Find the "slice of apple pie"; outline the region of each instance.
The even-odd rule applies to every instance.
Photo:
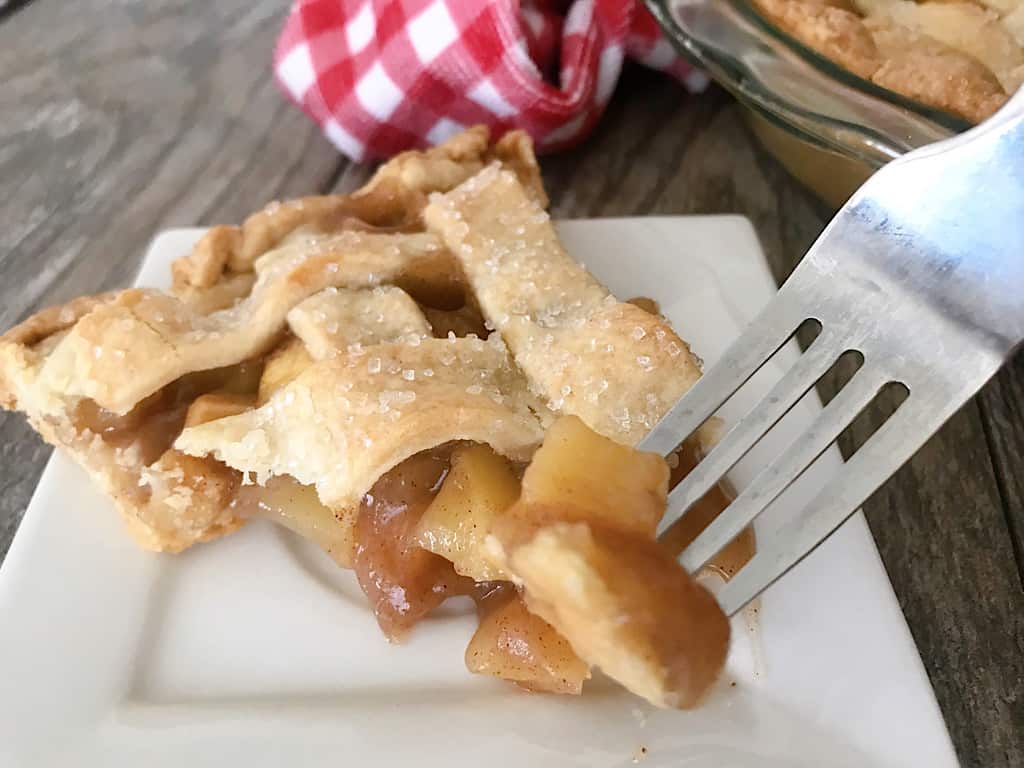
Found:
[[[663,317],[638,303],[622,303],[562,249],[545,209],[546,199],[528,137],[514,131],[492,145],[485,129],[474,128],[431,150],[401,154],[384,165],[364,188],[350,195],[308,198],[269,206],[238,227],[216,227],[188,254],[174,263],[172,291],[133,289],[83,299],[36,314],[0,338],[0,406],[23,411],[44,439],[69,452],[112,498],[138,542],[151,550],[176,552],[227,533],[254,517],[270,519],[319,544],[340,566],[353,569],[386,636],[397,640],[450,595],[469,595],[479,606],[479,627],[465,652],[468,669],[543,691],[579,694],[594,665],[655,705],[692,707],[711,686],[724,664],[730,628],[713,597],[678,565],[669,545],[655,540],[671,473],[664,459],[632,448],[700,374],[700,363]]]

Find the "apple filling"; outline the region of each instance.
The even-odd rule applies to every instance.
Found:
[[[478,599],[479,625],[464,653],[466,666],[473,673],[495,676],[532,691],[577,695],[581,693],[584,681],[591,677],[590,666],[577,655],[568,641],[541,617],[529,611],[518,589],[509,583],[500,583]]]
[[[676,532],[664,543],[654,538],[663,511],[671,472],[662,457],[639,452],[596,434],[575,417],[561,417],[552,427],[528,466],[515,465],[483,444],[455,442],[413,455],[382,476],[354,510],[331,511],[318,500],[315,490],[285,477],[274,478],[264,486],[242,486],[235,503],[243,516],[261,516],[280,523],[322,546],[340,565],[352,567],[385,636],[403,641],[415,625],[450,596],[471,596],[478,606],[478,627],[465,652],[465,663],[471,672],[503,678],[529,690],[579,694],[594,665],[649,700],[662,706],[692,707],[719,675],[728,648],[729,625],[713,597],[677,564],[674,549],[689,532]],[[689,452],[675,474],[681,476],[697,453]],[[728,498],[709,495],[702,510]]]
[[[341,566],[352,567],[354,546],[353,530],[343,514],[337,515],[321,503],[314,488],[300,483],[287,476],[279,476],[270,479],[264,486],[254,485],[241,486],[231,504],[233,510],[241,519],[262,518],[280,524],[319,546]]]
[[[728,646],[728,625],[713,598],[681,569],[674,557],[730,502],[725,490],[715,488],[659,541],[654,538],[668,489],[694,467],[700,455],[692,445],[684,446],[672,471],[660,457],[639,452],[596,434],[573,416],[557,420],[527,467],[509,461],[482,443],[455,442],[413,455],[380,477],[357,508],[332,510],[322,503],[315,489],[282,474],[261,485],[243,484],[241,474],[211,459],[180,456],[170,445],[179,430],[249,410],[292,381],[315,362],[301,341],[289,335],[264,361],[186,375],[119,417],[82,400],[78,413],[81,421],[111,445],[136,445],[145,461],[177,466],[184,477],[207,478],[203,492],[229,501],[228,510],[239,521],[254,517],[271,520],[314,542],[340,565],[353,569],[385,636],[398,642],[449,596],[473,597],[478,607],[478,627],[464,652],[469,671],[508,680],[528,690],[578,695],[595,665],[650,701],[667,706],[693,706],[718,675]],[[752,533],[738,539],[715,560],[714,568],[728,578],[753,552]],[[472,324],[473,307],[453,311]]]
[[[484,542],[493,521],[514,504],[519,495],[521,470],[483,444],[455,443],[417,454],[384,475],[364,498],[357,523],[356,574],[373,607],[380,626],[389,639],[402,639],[416,622],[451,595],[469,595],[478,606],[479,625],[466,650],[465,661],[471,672],[499,677],[530,690],[578,694],[590,670],[553,626],[527,609],[519,589],[508,580],[510,576],[486,557]]]
[[[91,399],[83,398],[76,404],[73,419],[79,429],[99,435],[104,442],[116,448],[137,446],[142,465],[152,464],[169,449],[189,418],[192,410],[201,399],[212,394],[229,398],[248,407],[252,404],[263,372],[262,361],[247,361],[240,364],[188,374],[162,388],[140,402],[126,414],[116,414],[102,408]],[[207,399],[198,405],[200,412],[212,402],[218,401]],[[196,415],[191,415],[192,423],[198,423]],[[220,417],[209,414],[207,420]]]
[[[451,446],[441,447],[414,455],[381,477],[363,499],[355,526],[356,545],[354,567],[359,583],[368,598],[383,632],[391,640],[402,640],[413,625],[451,595],[472,593],[473,581],[457,574],[451,562],[419,546],[416,540],[416,532],[421,517],[430,506],[449,474]]]
[[[482,443],[454,442],[417,453],[381,476],[356,508],[332,509],[323,504],[315,489],[283,474],[271,477],[262,486],[243,482],[242,474],[213,459],[184,456],[170,446],[181,429],[232,416],[265,403],[316,362],[302,340],[288,333],[263,360],[183,376],[119,417],[84,399],[77,410],[80,421],[110,445],[136,446],[143,462],[178,472],[194,490],[226,503],[229,519],[268,518],[318,545],[341,566],[353,569],[386,638],[403,641],[416,624],[450,596],[470,596],[478,607],[478,626],[464,654],[470,672],[502,678],[529,690],[579,695],[594,665],[653,702],[668,706],[692,706],[715,679],[724,662],[729,628],[714,599],[677,564],[674,556],[729,503],[725,492],[716,488],[659,542],[655,537],[669,487],[694,467],[700,456],[692,446],[684,447],[672,472],[661,457],[642,453],[601,436],[570,415],[555,421],[529,465],[513,463]],[[477,307],[465,303],[450,310],[421,307],[434,335],[488,335]],[[726,577],[752,552],[752,537],[738,539],[715,563]],[[642,308],[656,314],[657,306],[651,301]]]

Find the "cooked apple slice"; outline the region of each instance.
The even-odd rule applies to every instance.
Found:
[[[657,316],[661,316],[660,304],[655,300],[648,297],[641,297],[630,298],[626,303],[632,304],[650,314]]]
[[[580,520],[600,522],[611,527],[629,530],[652,537],[665,510],[669,470],[664,460],[659,455],[637,451],[594,432],[575,416],[563,416],[552,425],[523,477],[521,503],[533,508],[535,518],[542,508],[548,508],[553,520]]]
[[[256,397],[246,394],[232,394],[216,392],[202,395],[190,404],[185,418],[185,428],[190,427],[243,412],[248,409],[256,406]]]
[[[265,403],[275,391],[282,388],[294,380],[314,362],[302,341],[296,338],[291,338],[268,357],[259,384],[258,400],[261,405]]]
[[[678,562],[653,539],[596,524],[572,522],[515,530],[508,539],[521,541],[508,550],[507,568],[525,588],[526,607],[556,628],[583,660],[598,667],[633,692],[658,706],[687,708],[696,705],[720,674],[727,655],[730,627],[715,598],[688,575]],[[502,528],[511,523],[513,527],[525,525],[521,519],[503,519],[496,530],[496,539],[503,540]]]
[[[401,641],[416,623],[451,595],[471,593],[473,582],[457,574],[449,561],[421,548],[414,537],[421,516],[433,500],[448,472],[451,446],[440,447],[416,454],[383,475],[363,498],[355,528],[356,541],[355,568],[357,578],[373,609],[380,627],[389,640]]]
[[[278,476],[270,479],[265,486],[245,485],[240,488],[233,506],[241,517],[261,517],[280,524],[320,546],[340,565],[351,568],[354,560],[355,542],[355,525],[354,512],[334,512],[320,502],[314,487],[301,484],[287,476]]]
[[[263,369],[263,363],[259,360],[248,360],[233,366],[229,366],[209,373],[217,382],[215,391],[222,394],[245,395],[251,395],[257,392]],[[204,375],[207,372],[199,372]]]
[[[530,690],[579,695],[584,682],[590,677],[590,667],[576,655],[568,641],[543,619],[529,611],[517,591],[509,585],[496,589],[480,601],[480,623],[466,650],[465,661],[467,667],[472,673],[492,675],[515,683]]]
[[[665,509],[669,468],[660,456],[638,452],[592,432],[578,418],[562,417],[551,429],[524,475],[521,498],[495,520],[483,547],[486,556],[523,589],[526,607],[552,625],[585,662],[599,667],[627,688],[659,706],[690,707],[696,703],[721,672],[728,646],[729,624],[713,596],[694,581],[654,537],[657,523]]]
[[[492,565],[483,551],[482,544],[493,520],[515,502],[519,495],[519,481],[511,464],[485,444],[459,446],[452,453],[451,468],[438,493],[420,519],[415,540],[424,548],[451,561],[458,573],[478,581],[490,581],[505,578],[500,570]]]

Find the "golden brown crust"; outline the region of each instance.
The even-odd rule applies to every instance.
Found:
[[[22,409],[18,393],[30,382],[26,381],[26,372],[33,368],[31,351],[27,348],[18,344],[0,344],[0,407],[9,410]]]
[[[404,210],[397,195],[386,192],[387,185],[382,185],[374,195],[358,193],[354,195],[306,197],[280,203],[274,202],[247,218],[241,227],[225,226],[214,227],[200,240],[191,253],[172,263],[173,292],[180,295],[187,287],[210,288],[226,274],[251,272],[257,258],[277,246],[289,235],[301,227],[311,232],[335,233],[346,229],[346,223],[351,216],[390,221],[395,211]]]
[[[1009,12],[1001,20],[1003,25],[1018,44],[1024,49],[1024,2],[1015,9]]]
[[[1008,98],[996,77],[978,61],[966,54],[933,41],[923,40],[920,35],[902,27],[883,26],[874,28],[874,36],[886,59],[872,77],[874,82],[918,101],[958,115],[972,122],[980,122],[1000,108]]]
[[[0,336],[0,408],[12,410],[20,407],[18,393],[24,392],[31,382],[25,379],[49,350],[33,349],[47,340],[64,332],[73,326],[84,316],[98,307],[116,298],[117,291],[103,294],[79,297],[65,304],[51,307],[36,313]]]
[[[489,131],[485,126],[477,125],[452,137],[438,146],[422,151],[413,150],[401,153],[384,163],[358,194],[371,196],[387,186],[423,196],[433,192],[452,188],[480,170],[483,165],[489,142]]]
[[[971,2],[921,3],[899,0],[881,8],[866,19],[869,23],[879,26],[900,27],[919,35],[924,45],[928,42],[937,43],[974,59],[994,77],[1006,92],[1013,92],[1019,83],[1012,80],[1011,72],[1024,63],[1024,51],[1002,23],[997,13],[983,8]]]
[[[878,52],[870,34],[856,14],[848,10],[805,0],[754,0],[761,11],[783,29],[814,50],[862,77],[870,78],[880,64]]]
[[[182,451],[197,456],[210,455],[243,472],[252,473],[261,485],[275,475],[289,475],[305,485],[315,485],[322,502],[332,509],[354,508],[378,478],[412,454],[458,439],[490,444],[497,452],[517,460],[526,459],[541,440],[545,424],[538,416],[547,410],[529,391],[502,344],[467,338],[377,345],[315,363],[258,409],[185,430],[174,444]]]
[[[228,268],[235,272],[250,271],[259,257],[280,244],[288,236],[301,227],[309,231],[327,234],[344,231],[350,218],[386,227],[401,223],[409,209],[407,194],[413,192],[401,188],[391,191],[390,185],[384,184],[372,191],[361,190],[351,195],[307,197],[269,205],[246,219],[242,226],[239,246],[230,252],[227,263]]]
[[[32,346],[53,334],[71,327],[82,317],[97,307],[113,299],[118,291],[95,295],[78,297],[62,305],[53,306],[37,312],[0,336],[0,344],[14,344],[24,346]]]
[[[423,214],[429,231],[436,232],[458,259],[487,322],[500,333],[534,389],[557,412],[577,415],[595,431],[631,446],[640,440],[701,374],[700,363],[666,321],[631,304],[619,302],[563,249],[545,211],[531,198],[513,173],[494,164],[447,194],[435,196]]]
[[[197,288],[210,288],[220,279],[231,254],[239,250],[242,242],[241,229],[231,226],[215,226],[206,233],[194,247],[191,253],[174,261],[171,266],[172,283],[175,288],[186,286]]]
[[[549,201],[544,187],[539,165],[535,156],[532,138],[523,131],[517,130],[506,133],[494,146],[492,156],[514,173],[535,202],[545,209]]]
[[[302,300],[329,286],[366,287],[393,281],[424,262],[443,273],[451,258],[431,235],[385,235],[345,232],[311,242],[295,239],[262,257],[257,267],[258,280],[250,295],[231,309],[204,316],[177,298],[154,290],[128,289],[82,318],[43,362],[35,384],[41,408],[61,407],[56,401],[69,397],[88,397],[111,412],[124,413],[145,397],[187,373],[229,365],[265,353],[284,329],[287,312]]]
[[[547,201],[530,137],[522,131],[510,131],[489,150],[489,132],[485,126],[474,126],[432,149],[401,153],[382,165],[364,187],[349,195],[313,196],[269,205],[247,218],[241,227],[217,226],[210,230],[189,253],[172,264],[173,292],[181,296],[190,288],[211,288],[225,274],[250,272],[257,257],[280,244],[283,239],[300,228],[313,232],[334,233],[347,229],[388,228],[407,228],[416,221],[429,193],[451,189],[479,171],[490,157],[498,158],[516,173],[538,202],[546,206]]]
[[[527,608],[553,626],[584,661],[599,668],[633,692],[662,707],[694,707],[721,673],[728,650],[729,624],[713,596],[689,576],[672,555],[649,534],[632,526],[624,526],[607,512],[588,520],[583,508],[568,518],[558,519],[564,504],[550,507],[522,499],[495,522],[483,546],[495,565],[522,588]],[[628,509],[620,519],[629,519]],[[664,509],[664,487],[661,496]]]
[[[198,315],[208,315],[214,312],[232,307],[250,294],[257,278],[255,272],[244,272],[240,273],[225,273],[210,287],[197,287],[187,284],[182,284],[172,293],[193,309]]]
[[[158,461],[140,471],[143,488],[150,491],[145,513],[139,514],[130,509],[126,519],[138,521],[159,551],[178,552],[195,543],[211,540],[240,527],[245,521],[233,513],[230,504],[241,482],[239,473],[212,459],[192,457],[171,448]]]
[[[808,46],[852,72],[890,90],[927,105],[978,123],[995,112],[1024,81],[1024,7],[1014,0],[985,0],[980,4],[958,0],[933,0],[927,3],[904,0],[816,0],[754,0],[766,17]]]
[[[425,339],[431,337],[431,327],[423,313],[407,293],[394,286],[383,286],[367,290],[355,290],[330,288],[314,295],[292,308],[287,315],[289,329],[302,341],[313,360],[322,360],[356,348],[400,340]]]
[[[32,425],[47,442],[67,452],[90,476],[98,488],[111,498],[135,541],[146,550],[177,553],[196,543],[210,540],[238,528],[244,521],[234,515],[227,503],[241,478],[239,474],[212,459],[195,459],[172,449],[165,452],[153,465],[147,465],[139,445],[134,442],[121,446],[109,443],[99,434],[66,418],[50,416],[42,419],[30,418]]]
[[[429,150],[403,152],[382,165],[363,188],[350,195],[313,196],[269,205],[247,218],[241,227],[219,226],[209,231],[188,255],[177,260],[172,267],[176,294],[187,286],[210,288],[226,269],[236,273],[250,271],[259,256],[280,244],[282,240],[300,227],[313,232],[332,233],[348,228],[360,229],[360,224],[387,227],[399,226],[417,217],[428,193],[457,185],[480,169],[488,146],[489,133],[484,126],[476,126]]]

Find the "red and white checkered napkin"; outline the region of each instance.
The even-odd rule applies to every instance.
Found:
[[[707,81],[679,59],[640,0],[297,0],[289,14],[275,52],[275,75],[288,94],[322,127],[328,139],[353,160],[381,158],[409,148],[437,143],[471,124],[486,123],[498,134],[515,127],[530,132],[542,152],[556,151],[581,139],[594,127],[615,87],[625,55],[676,76],[697,90]]]

